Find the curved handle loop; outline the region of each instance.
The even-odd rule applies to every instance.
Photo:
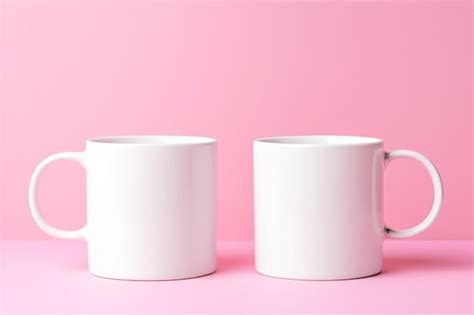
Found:
[[[85,226],[77,230],[71,230],[71,231],[59,229],[52,226],[47,223],[42,216],[37,203],[37,195],[38,179],[42,171],[50,164],[55,161],[63,159],[76,161],[83,166],[83,152],[65,152],[54,154],[46,158],[37,166],[32,175],[29,186],[29,205],[33,218],[39,227],[46,233],[53,237],[67,239],[79,239],[85,237]]]
[[[399,158],[411,158],[421,162],[428,172],[432,180],[434,192],[434,198],[431,210],[422,222],[415,226],[414,227],[402,230],[396,230],[385,226],[385,232],[388,238],[406,238],[414,236],[424,231],[433,224],[439,213],[441,208],[443,196],[443,187],[440,175],[434,164],[426,157],[422,154],[418,152],[410,150],[395,150],[386,153],[385,157],[386,167],[390,161]]]

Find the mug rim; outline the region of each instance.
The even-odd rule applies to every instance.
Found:
[[[345,135],[296,135],[292,136],[285,136],[265,137],[254,140],[254,143],[258,143],[278,146],[305,147],[345,147],[362,146],[379,145],[383,144],[383,140],[379,138],[365,136]]]
[[[195,145],[214,144],[217,140],[213,138],[202,136],[171,135],[122,135],[120,136],[114,136],[96,137],[87,139],[86,142],[89,143],[110,145],[133,146],[184,146]]]

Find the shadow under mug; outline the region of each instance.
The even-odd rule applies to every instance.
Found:
[[[35,170],[30,181],[29,202],[33,218],[42,230],[53,237],[71,239],[86,239],[88,246],[88,260],[90,273],[101,277],[134,280],[163,280],[189,278],[205,275],[213,272],[216,266],[215,237],[215,158],[216,141],[212,138],[179,136],[127,136],[89,139],[84,152],[68,152],[53,154],[42,161]],[[37,181],[40,174],[47,165],[59,159],[73,160],[81,164],[86,170],[87,196],[87,225],[77,231],[66,231],[50,226],[42,217],[37,204]]]
[[[441,208],[443,191],[440,175],[433,164],[424,156],[418,152],[407,150],[384,151],[382,139],[350,136],[295,136],[258,139],[254,141],[254,192],[255,214],[255,250],[257,271],[265,275],[284,278],[314,280],[329,280],[358,278],[376,274],[381,271],[383,242],[385,238],[407,238],[422,232],[434,222]],[[383,206],[382,193],[384,168],[393,160],[402,157],[411,158],[421,162],[430,174],[434,189],[434,200],[431,210],[425,219],[417,226],[404,230],[396,230],[385,226],[383,219]]]

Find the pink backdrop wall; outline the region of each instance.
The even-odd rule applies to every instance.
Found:
[[[405,148],[420,150],[435,162],[444,177],[446,198],[442,212],[434,227],[417,238],[432,239],[472,239],[472,158],[471,5],[469,1],[327,2],[223,2],[101,1],[51,2],[4,1],[2,7],[1,191],[2,239],[47,239],[30,217],[27,201],[27,187],[31,171],[41,159],[54,152],[83,149],[84,139],[95,136],[126,134],[183,134],[212,136],[219,140],[218,239],[248,240],[253,237],[252,204],[252,139],[263,136],[303,134],[356,134],[380,137],[386,141],[386,149]],[[431,206],[432,190],[428,175],[415,161],[396,161],[387,169],[385,195],[386,221],[394,227],[402,228],[418,223]],[[64,161],[52,167],[42,177],[39,201],[49,221],[64,228],[78,228],[85,220],[84,173],[79,166]]]

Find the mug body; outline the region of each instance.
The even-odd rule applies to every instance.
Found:
[[[133,136],[91,139],[87,141],[84,162],[87,174],[87,236],[89,267],[91,274],[108,278],[138,280],[164,280],[190,278],[212,273],[215,269],[215,140],[201,137],[161,136]]]
[[[382,191],[384,160],[383,141],[374,138],[341,136],[298,136],[258,139],[254,143],[255,238],[256,269],[261,274],[283,278],[316,280],[329,280],[358,278],[376,274],[381,271],[384,230],[382,210]]]

